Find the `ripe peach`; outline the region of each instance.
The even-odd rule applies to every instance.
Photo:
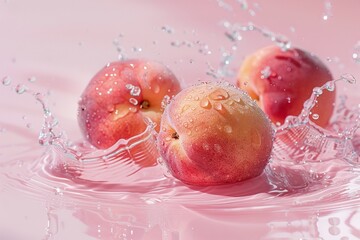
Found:
[[[285,119],[288,115],[298,116],[302,110],[304,102],[311,96],[313,88],[321,86],[332,79],[332,75],[326,66],[314,55],[300,49],[294,48],[285,51],[276,46],[269,46],[255,52],[245,59],[240,69],[237,81],[237,85],[248,92],[251,97],[258,101],[259,105],[274,123],[283,123]],[[334,108],[335,92],[325,91],[318,99],[318,104],[312,109],[312,113],[319,115],[318,119],[311,120],[320,126],[325,127],[328,123]]]
[[[102,149],[110,147],[120,139],[127,139],[143,132],[147,127],[143,117],[148,117],[153,121],[159,125],[162,113],[161,103],[165,95],[172,96],[180,91],[180,85],[173,73],[166,67],[159,63],[141,60],[125,60],[108,64],[93,77],[84,91],[79,102],[78,121],[83,133],[91,144],[98,148]]]
[[[271,152],[273,139],[273,131],[271,123],[263,112],[247,94],[239,89],[227,83],[208,83],[190,87],[181,91],[167,106],[162,117],[160,131],[158,135],[158,147],[162,160],[174,177],[188,184],[199,185],[216,185],[241,181],[260,175],[267,163]]]

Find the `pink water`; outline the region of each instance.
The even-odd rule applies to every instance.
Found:
[[[359,85],[350,81],[359,76],[358,53],[357,43],[360,39],[360,34],[349,26],[360,17],[356,13],[360,3],[352,1],[344,5],[327,1],[315,3],[308,1],[294,5],[284,1],[276,1],[276,6],[265,1],[216,1],[169,3],[162,1],[114,2],[96,3],[64,1],[53,3],[38,0],[30,2],[10,0],[0,3],[0,27],[6,34],[0,47],[2,68],[0,72],[1,83],[0,122],[0,240],[46,239],[186,239],[360,239],[360,176],[359,165],[360,137],[356,131],[359,123]],[[271,162],[260,177],[239,184],[202,188],[187,186],[166,175],[160,165],[144,168],[146,162],[158,157],[151,129],[128,141],[123,140],[111,149],[99,152],[83,142],[76,120],[76,106],[79,95],[93,74],[109,61],[124,57],[142,57],[155,59],[168,64],[185,86],[203,80],[211,80],[215,77],[233,81],[233,75],[245,55],[264,45],[271,44],[272,40],[286,46],[287,41],[316,53],[327,63],[336,79],[344,79],[336,82],[337,96],[337,111],[328,130],[319,129],[306,122],[307,117],[289,118],[289,123],[277,128],[276,139]],[[288,36],[272,38],[272,31]],[[198,16],[198,12],[205,12],[208,17]],[[300,10],[306,11],[306,19],[302,14]]]

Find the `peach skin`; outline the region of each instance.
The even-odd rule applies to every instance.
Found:
[[[239,182],[260,175],[268,162],[273,144],[273,130],[270,120],[250,97],[243,91],[227,83],[203,83],[182,90],[167,106],[162,117],[160,131],[158,135],[158,148],[163,162],[173,176],[187,184],[205,186]]]
[[[180,91],[180,84],[172,72],[167,68],[159,63],[142,60],[125,60],[108,64],[93,77],[84,91],[79,102],[78,121],[83,134],[90,143],[97,148],[104,149],[109,147],[116,143],[119,139],[127,139],[143,132],[146,128],[145,117],[149,117],[153,122],[157,123],[157,131],[159,128],[162,111],[161,103],[165,95],[171,96],[174,95]]]
[[[259,105],[274,123],[282,124],[288,115],[298,116],[303,108],[303,104],[311,95],[314,88],[321,86],[333,78],[328,68],[314,55],[297,48],[293,48],[285,51],[276,46],[268,46],[257,51],[246,58],[243,63],[238,74],[237,85],[238,86],[248,92],[251,97],[257,101]],[[318,98],[318,103],[312,110],[312,114],[316,114],[320,117],[311,120],[319,126],[324,127],[328,124],[333,112],[336,94],[335,92],[324,91],[322,95]]]

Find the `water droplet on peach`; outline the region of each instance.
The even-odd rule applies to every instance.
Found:
[[[160,86],[158,84],[154,84],[152,87],[153,92],[157,94],[158,93],[160,92]]]
[[[217,102],[215,102],[214,105],[214,109],[218,111],[222,111],[223,109],[223,105],[221,103]]]
[[[235,102],[241,104],[239,105],[244,105],[244,103],[241,97],[242,96],[236,95],[235,94],[232,98]]]
[[[115,111],[115,106],[114,105],[111,105],[107,106],[107,110],[110,114],[111,113]],[[85,111],[83,110],[86,110],[86,108],[87,107],[83,106],[82,105],[81,110]]]
[[[117,106],[115,111],[114,112],[114,120],[118,120],[117,119],[125,117],[129,112],[130,111],[128,106],[122,105],[118,105],[120,106]]]
[[[134,98],[130,98],[129,101],[130,103],[136,106],[138,103],[138,101]]]
[[[209,144],[205,143],[203,143],[202,146],[203,149],[207,151],[211,149],[210,148]]]
[[[218,144],[214,144],[214,151],[217,153],[221,153],[222,149],[222,147]]]
[[[134,113],[138,111],[138,108],[136,107],[131,106],[130,108],[129,106],[129,111]]]
[[[216,89],[216,90],[209,94],[209,98],[213,100],[224,100],[229,98],[229,93],[225,90],[221,88],[220,88]]]
[[[315,120],[319,119],[319,115],[317,114],[312,114],[312,118]]]
[[[181,113],[183,113],[189,109],[190,107],[190,105],[184,105],[181,110]]]
[[[230,134],[231,132],[232,134],[232,130],[233,131],[231,126],[230,125],[226,125],[225,127],[224,125],[224,130],[225,132]]]
[[[202,108],[209,109],[211,106],[210,102],[206,97],[200,100],[200,105]]]
[[[259,132],[257,131],[259,130],[253,129],[251,132],[251,142],[252,146],[256,149],[259,149],[261,145],[261,136]]]

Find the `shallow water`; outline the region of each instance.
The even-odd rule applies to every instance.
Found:
[[[306,121],[308,113],[307,108],[301,117],[290,119],[288,123],[278,127],[271,162],[261,176],[242,183],[215,187],[198,187],[188,186],[165,175],[160,164],[148,167],[148,163],[159,157],[154,145],[155,139],[151,126],[141,135],[129,140],[122,140],[113,147],[104,151],[95,150],[84,142],[79,134],[75,115],[66,115],[67,105],[74,105],[83,87],[65,76],[51,73],[52,65],[43,70],[23,61],[26,54],[18,54],[19,64],[11,67],[2,80],[0,108],[3,112],[0,118],[0,239],[187,239],[237,239],[241,236],[256,239],[360,239],[360,229],[358,223],[360,219],[360,174],[359,165],[360,137],[356,131],[359,123],[359,106],[360,100],[357,96],[357,84],[345,83],[353,80],[350,75],[341,75],[351,68],[346,65],[339,75],[343,79],[335,84],[339,94],[336,105],[338,109],[328,130],[320,129]],[[182,79],[192,75],[181,72],[197,61],[207,79],[218,78],[230,79],[234,70],[231,66],[240,50],[239,35],[245,41],[251,33],[269,43],[280,40],[271,38],[272,33],[259,28],[249,31],[247,22],[245,30],[232,25],[232,38],[222,32],[229,31],[229,25],[220,26],[224,45],[230,42],[231,52],[221,51],[220,63],[204,57],[216,55],[205,40],[198,42],[181,40],[189,38],[189,32],[178,36],[177,29],[162,23],[159,28],[170,47],[177,55],[184,51],[196,51],[187,58],[176,60],[175,69]],[[238,6],[218,0],[216,6],[208,6],[214,11],[215,19],[224,12],[228,15],[232,10],[228,6]],[[130,48],[117,49],[117,53],[123,57],[132,51],[134,56],[141,56],[146,42]],[[245,12],[252,18],[261,14],[261,10],[269,6],[249,2]],[[337,14],[325,5],[325,13],[319,11],[319,17],[326,13],[328,22]],[[127,45],[127,37],[120,36],[114,43],[117,47]],[[9,2],[10,13],[18,14],[17,4]],[[82,74],[75,68],[76,76],[90,77],[94,73]],[[183,80],[185,86],[197,81],[197,76],[189,80]],[[71,90],[74,84],[79,91]],[[159,51],[156,44],[153,51]],[[280,38],[281,43],[288,42]]]

